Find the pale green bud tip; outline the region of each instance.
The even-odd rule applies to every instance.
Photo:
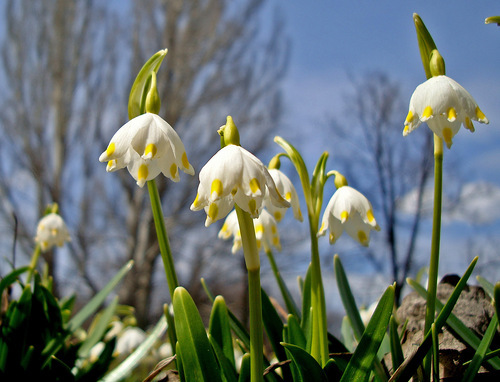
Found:
[[[281,164],[280,159],[280,154],[276,154],[270,161],[268,167],[270,169],[280,169]]]
[[[493,16],[485,19],[485,24],[495,23],[500,26],[500,16]]]
[[[156,78],[156,74],[153,70],[150,77],[150,85],[149,89],[147,93],[145,105],[145,111],[151,113],[158,114],[160,110],[161,104],[159,94],[157,88]]]
[[[347,186],[348,184],[347,180],[342,174],[337,171],[333,171],[333,172],[335,176],[334,183],[337,189],[341,188],[339,187]]]
[[[431,74],[433,77],[441,75],[445,75],[446,71],[445,70],[445,63],[443,58],[437,49],[435,49],[431,51],[431,52],[429,65]]]
[[[221,147],[224,147],[230,144],[236,145],[240,146],[240,139],[238,130],[231,116],[227,116],[226,124],[221,127],[218,132],[221,137]]]

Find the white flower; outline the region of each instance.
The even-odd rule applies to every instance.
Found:
[[[426,122],[431,130],[438,136],[444,140],[449,149],[452,144],[452,139],[458,132],[462,124],[473,133],[475,129],[471,120],[475,120],[487,124],[489,121],[480,109],[473,98],[462,86],[452,79],[444,75],[440,75],[429,79],[425,82],[417,87],[410,100],[409,111],[405,121],[405,127],[403,133],[404,137],[418,127],[422,122]]]
[[[116,344],[115,349],[115,353],[120,354],[129,354],[145,341],[146,337],[146,333],[141,329],[137,327],[127,327],[118,338]]]
[[[295,218],[300,221],[303,221],[303,217],[300,208],[299,200],[298,195],[293,184],[290,180],[284,173],[277,169],[268,169],[269,172],[275,183],[277,189],[280,194],[286,200],[291,204],[294,215]],[[270,203],[269,203],[267,197],[264,202],[265,207],[273,216],[278,222],[282,219],[286,211],[286,208],[277,207]]]
[[[374,217],[371,204],[363,194],[349,186],[343,186],[338,188],[330,200],[325,210],[321,226],[318,235],[323,236],[328,228],[330,231],[329,239],[331,244],[335,242],[345,230],[352,238],[356,240],[364,246],[368,246],[370,230],[381,230]]]
[[[36,235],[35,240],[41,247],[42,251],[46,251],[54,246],[62,246],[66,242],[70,241],[71,239],[69,234],[65,223],[61,216],[55,213],[49,213],[40,220],[37,227],[37,231]]]
[[[183,143],[173,128],[158,115],[151,113],[145,113],[129,121],[118,130],[111,139],[107,149],[99,157],[100,162],[108,161],[107,172],[114,171],[126,167],[139,186],[143,187],[147,180],[151,180],[161,173],[175,182],[179,181],[178,167],[190,175],[194,175],[194,170],[187,157]]]
[[[258,217],[262,206],[262,202],[267,190],[274,205],[282,207],[290,207],[289,203],[281,197],[272,178],[264,164],[255,156],[240,146],[230,144],[218,151],[207,163],[199,173],[200,182],[196,198],[190,208],[194,211],[204,208],[207,214],[205,225],[207,226],[224,217],[231,211],[235,203],[243,210],[247,212],[254,218]]]
[[[257,243],[259,249],[263,247],[267,251],[274,247],[279,250],[281,250],[281,246],[276,221],[273,217],[267,210],[263,209],[258,218],[253,219],[254,226]],[[218,235],[219,238],[227,240],[233,236],[233,242],[232,253],[235,253],[242,248],[241,233],[239,227],[236,210],[234,210],[228,214],[224,223]]]

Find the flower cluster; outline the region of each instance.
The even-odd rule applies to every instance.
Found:
[[[46,251],[55,246],[62,246],[66,242],[72,241],[65,223],[61,216],[55,213],[49,213],[40,220],[38,224],[35,240],[41,247],[42,251]]]
[[[243,210],[247,212],[255,219],[259,216],[264,198],[268,194],[271,203],[277,207],[285,208],[290,206],[289,202],[284,199],[277,190],[275,183],[264,164],[255,156],[240,146],[229,144],[217,152],[206,164],[199,173],[199,185],[197,195],[190,208],[194,211],[204,209],[207,215],[205,225],[208,226],[214,222],[225,217],[232,209],[235,203]]]
[[[113,136],[106,150],[99,157],[99,162],[108,162],[106,171],[110,172],[126,167],[141,188],[148,181],[153,179],[161,173],[175,182],[179,181],[179,168],[188,174],[194,175],[194,170],[187,157],[183,143],[176,132],[169,124],[156,114],[150,113],[145,113],[131,120],[121,127]]]
[[[452,144],[452,139],[458,132],[462,124],[473,133],[475,129],[472,120],[478,121],[481,123],[489,124],[488,120],[471,95],[462,86],[452,79],[444,75],[440,75],[431,78],[416,88],[410,100],[409,111],[405,121],[405,127],[403,133],[404,137],[418,127],[422,122],[426,122],[430,129],[445,142],[449,149]]]

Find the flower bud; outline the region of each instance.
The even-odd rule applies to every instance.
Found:
[[[268,167],[268,169],[275,169],[279,170],[281,165],[280,156],[280,154],[276,154],[270,161]]]
[[[221,127],[218,132],[221,137],[221,148],[231,144],[235,145],[240,146],[240,139],[238,130],[231,116],[227,116],[226,124]]]
[[[146,96],[145,109],[146,112],[155,114],[159,114],[160,109],[161,105],[161,102],[157,88],[156,77],[156,73],[152,70],[150,77],[150,86]]]
[[[445,63],[443,58],[437,49],[435,49],[431,51],[429,63],[430,72],[432,77],[435,77],[441,75],[445,75]]]

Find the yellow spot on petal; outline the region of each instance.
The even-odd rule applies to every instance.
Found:
[[[231,191],[231,195],[233,195],[234,196],[237,192],[237,188],[236,187],[232,189],[234,190]]]
[[[221,232],[225,233],[226,231],[227,233],[228,227],[227,223],[224,223],[221,229]]]
[[[446,127],[444,128],[443,128],[442,132],[444,140],[448,148],[450,148],[452,144],[452,133],[453,135],[451,128],[447,127]]]
[[[209,205],[208,215],[212,220],[216,220],[218,213],[218,208],[217,204],[213,203]]]
[[[368,239],[364,231],[359,231],[358,234],[358,239],[361,244],[366,245],[368,244]]]
[[[112,155],[114,153],[115,149],[115,143],[113,142],[111,142],[107,148],[106,150],[106,154],[108,157]]]
[[[319,230],[319,232],[321,232],[325,230],[325,224],[323,221]]]
[[[456,114],[456,110],[452,107],[451,106],[448,110],[447,117],[448,121],[452,122],[456,120],[457,115]]]
[[[413,119],[414,116],[412,111],[410,110],[407,115],[405,122],[405,124],[410,123]]]
[[[260,186],[259,182],[256,178],[252,178],[249,183],[251,191],[255,194],[258,191],[260,191]]]
[[[176,178],[177,176],[178,171],[177,170],[177,166],[174,162],[170,167],[170,173],[172,178]]]
[[[484,113],[482,112],[478,106],[476,106],[476,116],[478,120],[482,122],[486,122],[487,124],[487,119]]]
[[[57,236],[58,232],[58,230],[56,228],[52,228],[51,231],[51,235],[53,236]]]
[[[258,233],[262,233],[264,230],[263,225],[261,224],[259,224],[255,226],[255,231],[256,235]]]
[[[186,168],[189,168],[190,166],[187,156],[188,155],[184,152],[182,155],[182,158],[181,158],[183,166]]]
[[[372,210],[368,210],[367,214],[367,218],[370,223],[372,223],[375,219],[373,213],[373,211]]]
[[[256,240],[257,244],[257,247],[260,251],[261,245],[261,240]]]
[[[424,121],[428,119],[432,116],[433,112],[431,106],[427,106],[424,110],[422,114],[422,120],[424,120]]]
[[[468,117],[466,117],[465,120],[465,127],[472,132],[476,131],[475,130],[474,126],[470,118]]]
[[[146,164],[142,164],[139,168],[138,173],[138,180],[145,180],[148,176],[149,170],[148,172],[148,167]]]
[[[257,214],[256,202],[255,199],[251,199],[248,204],[250,212],[250,213],[252,216],[256,216]]]
[[[329,240],[330,244],[331,244],[335,243],[336,239],[335,235],[332,233],[330,233],[329,236]]]
[[[277,247],[279,246],[280,242],[278,237],[273,237],[273,245]]]
[[[271,231],[273,235],[277,233],[277,229],[276,226],[272,225],[271,227]]]
[[[222,195],[223,189],[223,185],[220,179],[215,179],[212,181],[211,188],[211,194],[212,196],[215,191],[216,195],[217,196],[218,196]]]
[[[144,156],[149,156],[147,155],[151,154],[150,158],[154,158],[157,152],[157,148],[155,144],[151,143],[145,147]]]
[[[403,132],[403,136],[406,136],[409,132],[409,127],[407,126],[405,126]]]
[[[274,214],[274,218],[278,221],[280,221],[282,219],[282,215],[281,212],[277,211],[275,211]]]
[[[199,194],[197,193],[196,197],[192,204],[193,204],[194,207],[197,207],[199,204]]]
[[[342,211],[340,215],[340,219],[342,223],[343,223],[348,220],[349,216],[348,212],[346,211]]]
[[[106,169],[107,172],[110,172],[116,165],[116,160],[113,159],[113,160],[108,161]]]
[[[285,199],[288,201],[291,201],[292,197],[291,192],[287,192],[285,195]]]

